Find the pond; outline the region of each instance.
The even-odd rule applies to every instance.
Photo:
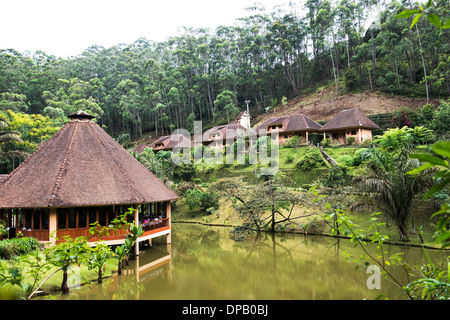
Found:
[[[87,285],[72,289],[70,294],[57,299],[110,300],[118,299],[141,300],[288,300],[294,299],[321,300],[349,300],[374,299],[381,294],[395,300],[407,298],[400,289],[381,276],[380,289],[368,289],[368,280],[373,274],[363,270],[355,270],[356,263],[346,260],[342,252],[347,251],[358,257],[362,251],[348,240],[319,236],[309,236],[289,234],[262,234],[256,239],[238,242],[229,237],[230,228],[222,227],[210,227],[188,224],[172,224],[172,244],[168,245],[153,239],[153,247],[146,246],[142,247],[138,259],[130,262],[121,275],[115,274],[100,284]],[[388,256],[401,251],[405,260],[412,265],[419,265],[427,263],[421,248],[402,246],[386,246]],[[391,270],[399,277],[405,280],[406,276],[404,271],[397,267]]]

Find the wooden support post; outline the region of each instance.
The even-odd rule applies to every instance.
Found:
[[[168,218],[169,228],[169,230],[170,232],[167,234],[166,241],[168,244],[171,243],[171,202],[170,201],[166,201],[166,218]]]
[[[49,239],[51,244],[55,244],[56,243],[56,239],[57,233],[56,235],[57,229],[57,209],[55,208],[50,208],[49,219]],[[53,237],[52,235],[53,232]]]
[[[139,209],[138,205],[134,205],[135,213],[134,219],[135,221],[136,226],[139,226]],[[139,254],[139,241],[137,238],[135,245],[135,253],[137,257]]]

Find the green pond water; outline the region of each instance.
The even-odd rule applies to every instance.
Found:
[[[261,234],[258,238],[242,242],[233,241],[229,236],[231,228],[221,227],[208,227],[196,225],[173,223],[172,228],[172,244],[168,245],[154,238],[152,247],[142,246],[138,259],[130,262],[124,269],[122,275],[115,274],[101,283],[72,288],[69,295],[57,296],[58,299],[109,300],[119,299],[142,300],[217,300],[289,300],[293,299],[324,300],[349,300],[374,299],[381,294],[391,299],[407,299],[401,290],[381,276],[380,289],[368,289],[368,282],[374,285],[373,274],[365,270],[355,270],[356,263],[346,260],[343,251],[351,252],[354,256],[358,256],[363,252],[348,240],[327,237],[286,234]],[[426,263],[426,259],[421,248],[402,246],[386,246],[387,256],[401,251],[405,260],[411,265],[420,265]],[[390,270],[400,279],[406,280],[406,273],[398,267],[394,267]],[[431,256],[437,256],[438,251],[431,251]]]

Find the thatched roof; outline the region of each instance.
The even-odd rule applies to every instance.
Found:
[[[257,128],[258,133],[262,129],[267,130],[269,125],[282,125],[282,128],[279,129],[279,132],[284,132],[307,131],[319,131],[322,127],[322,126],[307,116],[303,114],[293,114],[291,115],[271,118],[267,120],[259,126]]]
[[[247,132],[248,129],[238,123],[231,123],[229,124],[216,126],[207,130],[203,133],[201,137],[197,138],[194,142],[198,143],[203,142],[210,142],[218,140],[223,140],[223,144],[227,138],[233,140],[237,138],[239,134]],[[218,136],[214,138],[210,138],[212,134],[218,134]]]
[[[174,134],[172,135],[162,136],[149,145],[148,147],[153,148],[154,151],[167,150],[171,150],[176,147],[185,148],[190,148],[193,144],[191,140],[185,136],[181,134]],[[156,146],[160,144],[162,144],[162,146]]]
[[[381,129],[377,125],[358,109],[347,109],[340,112],[333,118],[329,121],[322,127],[321,131],[327,131],[339,129],[361,128],[370,129]]]
[[[72,120],[67,123],[64,127],[12,172],[0,185],[0,208],[9,208],[65,207],[144,203],[164,201],[176,199],[176,195],[133,157],[129,153],[94,122],[90,120],[92,116],[81,113],[71,115]]]

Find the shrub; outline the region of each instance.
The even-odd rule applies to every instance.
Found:
[[[330,138],[324,138],[326,139],[322,139],[320,142],[320,145],[324,147],[326,147],[330,146],[331,142]]]
[[[180,183],[179,183],[175,190],[175,193],[179,196],[184,196],[187,191],[195,188],[196,187],[195,183],[191,182],[182,182]]]
[[[286,141],[284,146],[288,148],[294,148],[298,147],[302,144],[302,140],[300,136],[296,135],[294,135]]]
[[[202,194],[202,191],[197,188],[192,188],[194,189],[190,189],[185,192],[185,201],[191,210],[196,208],[199,207],[200,202]]]
[[[353,166],[358,166],[366,160],[369,150],[366,148],[361,148],[357,150],[356,150],[353,156]]]
[[[341,155],[337,160],[338,163],[347,166],[352,166],[353,164],[353,158],[351,156],[347,155]]]
[[[337,185],[345,183],[345,181],[347,177],[347,166],[335,165],[333,166],[332,166],[327,175],[327,176],[323,182],[323,186],[324,185],[328,187],[333,187]]]
[[[34,250],[42,248],[42,245],[37,239],[29,237],[25,237],[21,238],[16,238],[4,240],[0,241],[0,259],[9,259],[14,256],[26,254]]]
[[[356,140],[356,138],[354,137],[348,137],[347,136],[346,141],[348,145],[352,145]]]
[[[288,164],[293,162],[294,158],[295,157],[291,154],[287,154],[286,157],[285,163]]]
[[[203,211],[210,213],[218,209],[219,205],[219,199],[218,195],[214,192],[209,190],[203,192],[197,188],[186,190],[185,197],[185,201],[188,205],[191,210],[196,208],[200,208]]]
[[[321,167],[326,165],[321,153],[319,149],[314,147],[312,148],[308,148],[308,149],[305,154],[299,161],[297,164],[297,168],[301,170],[310,170],[312,169]]]
[[[194,178],[195,178],[197,174],[195,165],[191,164],[193,163],[189,163],[187,164],[183,163],[174,167],[173,171],[173,175],[174,179],[178,181],[182,180],[186,181],[190,181]]]

